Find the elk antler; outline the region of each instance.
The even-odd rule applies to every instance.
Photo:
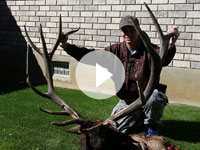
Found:
[[[108,124],[113,121],[122,117],[129,114],[139,108],[143,106],[151,95],[156,86],[159,82],[159,78],[165,59],[167,51],[170,38],[174,35],[172,34],[170,34],[164,35],[162,30],[155,17],[150,9],[146,3],[144,3],[148,11],[159,34],[160,40],[160,56],[156,53],[150,42],[150,40],[144,33],[140,28],[138,24],[133,20],[132,20],[138,33],[144,44],[146,48],[150,54],[151,58],[151,71],[149,80],[144,92],[145,102],[142,102],[141,97],[140,97],[135,101],[133,102],[128,106],[122,110],[111,116],[105,120],[103,124]]]
[[[59,26],[58,37],[50,53],[48,54],[50,58],[51,61],[52,59],[52,58],[58,46],[61,41],[65,40],[66,36],[65,38],[65,35],[62,34],[62,23],[61,16],[60,14],[59,21]],[[40,49],[35,46],[35,45],[30,38],[26,29],[26,27],[24,24],[25,32],[26,36],[32,48],[38,52],[41,56],[43,55]],[[68,35],[72,34],[76,32],[81,28],[79,27],[78,29],[67,32]]]
[[[81,124],[82,120],[84,120],[82,116],[72,108],[63,100],[56,94],[53,84],[53,80],[52,78],[53,74],[52,69],[52,63],[51,63],[53,55],[57,48],[59,44],[65,37],[65,36],[61,34],[62,32],[62,26],[61,15],[60,17],[59,28],[59,32],[57,40],[50,53],[48,53],[45,40],[42,29],[42,27],[40,24],[40,34],[42,42],[43,50],[43,52],[41,52],[39,48],[37,48],[31,40],[26,29],[26,26],[24,26],[26,35],[29,42],[34,50],[40,54],[43,58],[45,69],[45,77],[47,81],[48,88],[48,92],[46,93],[44,93],[36,89],[32,84],[28,72],[28,82],[30,86],[33,90],[35,92],[39,95],[46,98],[50,99],[64,109],[66,111],[59,111],[61,112],[55,111],[47,110],[40,108],[40,110],[51,114],[62,115],[66,115],[70,116],[75,119],[74,120],[70,120],[66,122],[65,121],[65,125],[70,124]],[[73,30],[67,33],[69,35],[79,30],[78,28],[77,30]],[[27,65],[27,71],[29,70],[28,67],[28,62]],[[28,53],[27,55],[27,63],[28,61]]]

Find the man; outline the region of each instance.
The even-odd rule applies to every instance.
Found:
[[[120,99],[118,104],[114,108],[112,114],[116,113],[137,99],[138,95],[137,86],[135,81],[138,80],[141,85],[143,91],[146,87],[149,79],[150,73],[150,57],[137,32],[134,27],[133,21],[134,19],[139,27],[139,22],[137,18],[131,16],[127,16],[122,18],[119,25],[121,34],[124,40],[123,42],[117,43],[105,48],[105,50],[114,53],[121,61],[124,66],[125,70],[125,80],[123,84],[121,89],[118,91],[117,95]],[[165,86],[158,86],[154,91],[144,107],[145,108],[140,109],[135,112],[117,120],[117,129],[122,132],[127,134],[139,128],[143,125],[145,125],[147,132],[147,137],[158,134],[158,126],[165,106],[168,101],[167,97],[164,93],[166,88]],[[66,33],[66,40],[59,45],[70,55],[79,61],[84,55],[95,50],[93,49],[81,48],[71,44],[67,43],[68,37]],[[174,45],[179,35],[179,32],[176,27],[169,29],[168,33],[174,33],[175,36],[170,40],[168,51],[165,63],[166,67],[168,65],[175,55],[176,49]],[[152,45],[159,54],[159,47],[153,44]]]

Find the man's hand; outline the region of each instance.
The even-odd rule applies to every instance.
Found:
[[[67,49],[68,43],[67,44],[68,38],[68,33],[62,33],[63,36],[65,36],[64,40],[60,42],[59,47],[60,45],[63,49]]]
[[[179,32],[177,27],[173,27],[171,28],[167,31],[169,34],[173,33],[174,35],[170,40],[169,44],[169,48],[167,49],[170,49],[174,47],[175,43],[177,40],[180,34],[180,32]]]

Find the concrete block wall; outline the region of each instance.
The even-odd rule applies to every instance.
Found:
[[[141,28],[149,35],[153,43],[159,44],[159,40],[158,35],[146,9],[143,3],[146,2],[154,13],[159,22],[164,33],[173,26],[177,26],[181,33],[176,45],[177,47],[177,52],[168,69],[164,70],[164,76],[162,73],[161,80],[165,83],[172,87],[176,83],[176,90],[181,90],[176,93],[181,93],[181,96],[173,96],[176,91],[172,88],[168,88],[168,95],[170,99],[174,99],[181,101],[188,99],[187,95],[183,95],[189,92],[180,92],[181,91],[185,91],[189,82],[185,83],[185,79],[199,76],[200,64],[200,0],[6,0],[0,0],[0,17],[8,21],[10,19],[6,13],[3,13],[6,6],[10,11],[12,16],[16,22],[16,24],[20,29],[23,36],[25,35],[23,26],[26,25],[30,36],[34,43],[40,48],[42,47],[39,31],[39,25],[42,24],[47,46],[50,50],[56,40],[59,22],[59,15],[62,14],[63,27],[63,31],[66,32],[79,27],[81,29],[76,33],[70,36],[69,43],[92,48],[103,48],[117,42],[122,41],[119,31],[119,22],[122,17],[128,15],[137,16],[141,24]],[[56,60],[69,61],[72,66],[71,71],[70,82],[75,84],[74,73],[74,68],[77,62],[70,57],[60,48],[56,52]],[[198,83],[192,89],[195,94],[195,96],[192,101],[199,104],[200,92],[199,93],[200,79],[198,78],[190,82]],[[7,36],[7,39],[13,38],[14,31],[10,32],[9,31],[5,32],[0,27],[0,40],[2,36]],[[177,73],[179,82],[177,82],[171,78],[167,78],[171,75],[176,75]],[[11,44],[19,43],[20,39],[15,39],[15,43]],[[0,26],[4,25],[1,21]]]
[[[24,35],[23,25],[26,25],[32,40],[36,43],[38,47],[41,47],[39,35],[39,24],[42,24],[45,35],[48,48],[51,48],[55,40],[57,34],[58,28],[59,15],[62,14],[63,25],[63,29],[65,32],[75,28],[81,27],[79,32],[71,36],[70,37],[70,42],[82,46],[97,48],[103,48],[113,43],[121,41],[120,35],[118,31],[119,27],[118,23],[123,16],[128,15],[133,15],[139,18],[142,29],[146,31],[154,43],[158,44],[159,42],[158,36],[154,26],[144,5],[142,4],[145,2],[149,5],[157,18],[164,32],[165,32],[172,26],[178,26],[181,33],[179,40],[177,42],[177,52],[175,57],[170,66],[178,67],[193,68],[200,69],[200,38],[199,34],[200,30],[200,1],[196,0],[64,0],[25,0],[27,1],[19,0],[7,0],[7,5],[10,9],[15,19],[23,34]],[[58,55],[67,55],[60,49],[55,53]]]

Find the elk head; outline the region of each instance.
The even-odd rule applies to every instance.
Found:
[[[139,83],[138,85],[138,90],[140,97],[126,108],[103,121],[93,121],[84,119],[77,111],[72,108],[63,100],[57,95],[54,89],[52,75],[53,77],[52,67],[52,63],[51,63],[53,55],[59,44],[65,37],[61,34],[62,30],[61,15],[60,18],[60,22],[59,29],[58,38],[50,53],[48,53],[46,45],[44,36],[43,35],[42,26],[40,26],[40,32],[42,43],[43,48],[43,52],[38,48],[34,45],[29,36],[25,26],[25,32],[28,40],[33,49],[37,52],[43,57],[45,69],[45,77],[47,81],[48,88],[48,92],[44,93],[38,90],[32,85],[29,77],[29,73],[27,72],[28,76],[28,81],[30,86],[34,92],[43,97],[47,98],[51,100],[61,107],[65,111],[56,111],[48,110],[40,108],[41,111],[51,114],[58,115],[65,115],[70,116],[74,119],[69,120],[59,123],[53,122],[52,125],[63,126],[75,124],[78,126],[73,127],[66,132],[70,133],[81,134],[80,140],[81,150],[105,150],[112,149],[119,150],[146,149],[140,145],[140,142],[138,142],[129,136],[122,133],[116,130],[113,126],[115,126],[115,120],[120,118],[130,113],[143,106],[146,102],[146,101],[152,93],[156,85],[159,81],[159,77],[168,47],[169,40],[172,35],[164,35],[159,25],[149,7],[145,4],[150,15],[157,29],[160,36],[161,43],[160,50],[160,56],[156,53],[150,42],[149,38],[148,38],[134,21],[135,27],[141,38],[146,48],[151,56],[151,72],[149,81],[144,93],[140,89]],[[79,30],[75,30],[67,33],[69,35]],[[28,71],[28,62],[27,64],[27,69]]]

